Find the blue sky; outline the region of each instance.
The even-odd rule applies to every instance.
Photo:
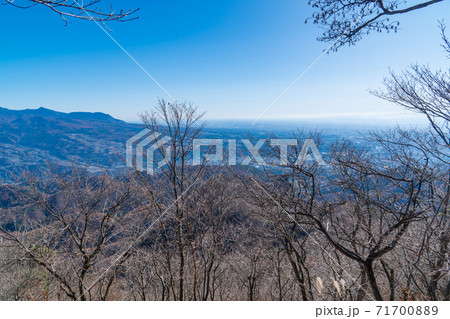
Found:
[[[328,44],[315,41],[321,32],[319,27],[303,22],[312,12],[304,0],[234,0],[110,1],[115,8],[141,8],[138,20],[125,23],[108,23],[112,36],[120,43],[173,95],[180,101],[192,101],[211,118],[229,119],[235,118],[256,119],[322,51]],[[104,112],[128,121],[136,121],[138,113],[149,109],[156,104],[158,98],[167,98],[164,92],[136,66],[98,26],[91,22],[72,20],[68,26],[56,15],[45,8],[36,7],[25,10],[0,5],[0,106],[15,109],[45,107],[61,111],[95,111]],[[446,18],[450,26],[450,0],[400,17],[401,29],[397,34],[371,34],[353,47],[347,47],[326,56],[290,90],[288,94],[265,115],[264,119],[343,117],[390,118],[406,116],[400,107],[381,101],[368,93],[368,88],[378,88],[389,67],[399,71],[414,61],[437,67],[447,67],[448,63],[441,49],[437,20]]]

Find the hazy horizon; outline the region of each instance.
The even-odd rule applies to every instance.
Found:
[[[402,112],[387,114],[378,114],[366,115],[360,114],[309,116],[301,117],[279,118],[270,118],[266,117],[256,122],[253,118],[214,118],[208,117],[207,112],[202,119],[209,124],[213,124],[215,128],[224,128],[231,124],[234,125],[238,124],[240,128],[244,127],[257,128],[265,125],[274,126],[278,124],[284,124],[286,129],[291,129],[299,124],[314,125],[320,126],[327,125],[335,125],[339,126],[346,125],[353,127],[390,127],[398,125],[406,127],[410,126],[415,128],[416,126],[423,127],[429,124],[428,123],[425,116],[412,112],[404,111]],[[41,108],[64,113],[74,113],[78,112],[95,113],[99,113],[96,111],[75,111],[71,112],[61,111],[47,107],[25,108],[12,108],[0,106],[2,108],[16,111],[37,110]],[[134,120],[127,120],[123,118],[113,116],[112,114],[105,112],[100,112],[111,116],[119,120],[132,124],[143,124],[138,118]]]

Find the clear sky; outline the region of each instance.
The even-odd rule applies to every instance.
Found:
[[[173,95],[180,101],[192,101],[211,118],[231,119],[236,118],[255,119],[280,95],[328,45],[315,40],[322,30],[317,26],[303,23],[312,12],[304,0],[170,0],[123,1],[105,0],[112,3],[114,8],[141,8],[138,20],[124,23],[108,23],[112,36],[120,43]],[[0,106],[15,109],[45,107],[61,111],[100,111],[131,122],[137,120],[137,114],[154,106],[159,98],[167,98],[164,92],[146,76],[95,23],[84,21],[72,21],[68,26],[47,8],[20,9],[5,5],[0,7]],[[383,117],[403,116],[404,112],[400,107],[381,101],[368,93],[368,88],[378,88],[389,67],[399,71],[414,61],[436,67],[449,67],[441,48],[437,19],[446,19],[450,26],[450,0],[439,4],[399,17],[401,31],[396,34],[371,34],[353,47],[346,47],[327,55],[289,91],[287,95],[266,114],[265,118],[300,118],[344,116]]]

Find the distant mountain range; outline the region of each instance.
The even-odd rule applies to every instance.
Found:
[[[93,170],[109,165],[112,159],[118,155],[123,155],[125,141],[143,128],[139,125],[127,123],[103,113],[78,112],[68,113],[59,112],[44,108],[21,110],[12,110],[0,107],[0,182],[8,179],[6,175],[16,168],[25,167],[31,168],[49,162],[55,162],[61,165],[70,165],[72,159],[91,167]]]

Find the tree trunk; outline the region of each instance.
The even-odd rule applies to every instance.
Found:
[[[367,274],[368,281],[371,287],[374,296],[376,301],[384,301],[377,284],[375,274],[373,268],[373,261],[372,259],[368,259],[364,264],[365,270]]]

